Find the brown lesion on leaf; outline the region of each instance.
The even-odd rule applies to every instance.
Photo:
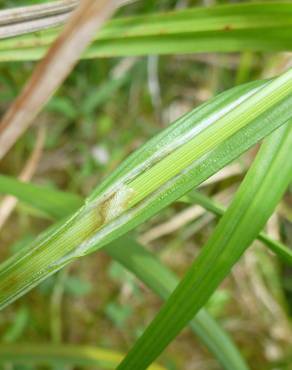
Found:
[[[98,211],[101,218],[101,225],[103,225],[105,224],[107,220],[107,216],[108,210],[112,201],[115,197],[117,192],[114,192],[106,199],[102,202],[98,208]]]
[[[98,215],[100,219],[100,227],[111,221],[123,213],[129,206],[131,199],[133,198],[134,192],[130,187],[124,186],[122,184],[121,188],[113,192],[104,200],[98,205]]]
[[[226,25],[223,27],[223,31],[229,31],[233,30],[233,27],[230,25]]]

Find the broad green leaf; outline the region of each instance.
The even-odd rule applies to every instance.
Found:
[[[274,1],[275,2],[234,4],[200,8],[194,8],[166,13],[117,19],[109,22],[97,35],[95,40],[84,56],[85,58],[108,57],[155,54],[177,54],[209,52],[264,51],[270,52],[272,51],[291,50],[292,46],[291,36],[292,24],[292,4],[288,2]],[[40,59],[59,32],[58,28],[4,40],[0,42],[0,61],[33,60]]]
[[[41,215],[46,215],[52,218],[59,219],[63,217],[70,216],[71,213],[78,210],[79,206],[83,204],[84,200],[80,197],[72,193],[52,189],[45,186],[40,186],[30,183],[25,183],[11,177],[3,175],[0,175],[0,194],[12,195],[41,212]],[[225,208],[208,197],[197,191],[192,191],[186,196],[178,200],[185,203],[195,203],[200,205],[207,210],[220,217],[224,214]],[[261,232],[257,238],[261,241],[272,251],[285,262],[292,265],[292,251],[284,244],[268,236],[265,232]]]
[[[0,365],[11,364],[15,365],[20,364],[47,365],[57,365],[55,366],[65,365],[101,367],[104,369],[114,369],[124,356],[123,354],[106,349],[88,346],[66,345],[57,344],[59,345],[21,344],[0,344]],[[165,368],[156,364],[149,366],[149,370],[165,370]]]
[[[55,190],[48,187],[46,188],[42,188],[32,184],[23,183],[11,177],[0,174],[0,194],[8,194],[16,196],[20,200],[27,203],[54,218],[60,218],[69,215],[82,205],[83,201],[76,195]]]
[[[172,272],[159,262],[157,258],[136,242],[129,238],[123,237],[105,247],[105,251],[127,269],[135,275],[163,299],[167,298],[178,283],[178,280]],[[191,322],[191,327],[201,340],[218,359],[224,367],[224,369],[231,370],[235,368],[239,370],[248,369],[236,348],[227,335],[203,308]],[[52,197],[46,198],[47,187],[34,185],[31,193],[26,194],[25,201],[39,210],[44,213],[49,211],[51,216],[57,218],[61,215],[69,215],[71,209],[76,205],[74,200],[69,208],[66,205],[72,201],[72,195],[64,192],[55,191],[59,202],[51,201]],[[16,186],[13,188],[13,192],[19,199],[23,199],[23,193],[30,184],[15,181]],[[51,206],[56,207],[54,214],[50,212]],[[38,202],[35,203],[35,193],[39,196]],[[81,203],[83,199],[75,197]],[[1,361],[1,346],[0,348],[0,363]],[[53,196],[54,190],[51,190],[51,195]],[[8,187],[6,192],[10,194]]]
[[[48,232],[25,249],[3,263],[0,267],[0,307],[2,308],[34,287],[47,277],[72,261],[104,246],[140,224],[189,191],[285,122],[292,116],[291,106],[292,96],[292,69],[271,81],[253,83],[235,88],[220,95],[181,118],[173,125],[151,140],[131,156],[93,192],[81,209],[52,231]]]
[[[292,161],[287,160],[291,154],[292,142],[292,120],[271,135],[263,145],[230,206],[220,221],[211,237],[178,286],[157,315],[117,369],[120,370],[124,369],[131,370],[138,369],[143,370],[156,359],[165,348],[178,334],[207,301],[218,286],[229,273],[233,266],[256,237],[267,221],[292,179]]]

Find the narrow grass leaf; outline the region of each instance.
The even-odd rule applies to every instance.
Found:
[[[292,176],[292,162],[288,160],[292,145],[292,120],[270,136],[263,145],[256,159],[241,185],[232,203],[220,221],[211,237],[177,288],[117,369],[122,370],[146,369],[149,364],[156,359],[165,348],[178,334],[207,301],[218,286],[229,273],[232,268],[263,227],[290,183]]]
[[[8,176],[2,175],[0,173],[0,194],[7,194],[15,196],[20,200],[40,210],[49,216],[55,218],[61,218],[69,215],[82,206],[83,202],[79,197],[74,194],[71,194],[67,192],[63,192],[47,187],[42,187],[29,183],[25,183]]]
[[[286,122],[292,115],[291,106],[292,94],[292,69],[273,80],[255,83],[238,87],[222,94],[183,117],[132,155],[107,179],[97,188],[87,200],[82,208],[61,225],[34,242],[27,248],[3,263],[0,267],[0,307],[7,305],[41,282],[45,278],[57,271],[67,264],[106,245],[140,224],[198,185],[245,151],[258,141]]]
[[[30,364],[35,365],[47,365],[56,366],[65,365],[102,367],[104,369],[114,369],[125,355],[111,350],[88,346],[66,345],[57,344],[59,345],[21,344],[17,344],[0,344],[0,364],[4,365],[8,363],[15,365],[26,365]],[[149,366],[149,370],[166,370],[165,368],[156,364]]]
[[[283,1],[220,5],[209,7],[178,10],[166,13],[117,19],[110,22],[96,35],[95,41],[85,53],[83,58],[110,57],[156,54],[178,54],[210,52],[263,51],[280,51],[292,49],[291,33],[292,25],[292,4]],[[44,55],[48,47],[57,37],[59,30],[54,29],[0,41],[0,61],[11,61],[38,60]]]
[[[14,196],[19,200],[25,203],[39,211],[44,215],[57,220],[62,218],[69,217],[72,213],[77,211],[79,207],[81,207],[84,202],[82,198],[75,194],[58,190],[44,186],[36,185],[32,183],[22,182],[14,178],[0,174],[0,194]],[[223,215],[226,210],[224,207],[205,195],[197,191],[192,191],[178,201],[185,203],[194,203],[198,204],[210,212],[219,217],[223,216]],[[256,237],[261,241],[272,251],[285,262],[292,265],[292,251],[284,244],[272,238],[264,232],[262,232]]]

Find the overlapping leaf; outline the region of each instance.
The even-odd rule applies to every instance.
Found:
[[[289,121],[286,125],[273,134],[262,147],[254,163],[250,169],[232,203],[220,221],[211,237],[181,282],[155,318],[117,369],[122,370],[146,369],[149,365],[179,333],[188,322],[207,301],[218,286],[229,273],[231,269],[258,234],[265,224],[287,188],[292,178],[292,162],[287,160],[292,147],[292,121]]]

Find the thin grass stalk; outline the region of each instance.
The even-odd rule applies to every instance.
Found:
[[[60,1],[54,1],[49,3],[45,3],[37,5],[26,6],[3,10],[0,11],[0,40],[14,36],[30,33],[45,29],[62,25],[69,17],[73,9],[75,9],[79,2],[78,0],[62,0]]]
[[[57,1],[53,1],[48,3],[43,3],[35,5],[26,6],[18,7],[2,10],[0,12],[0,26],[5,25],[20,23],[29,20],[29,21],[61,14],[71,12],[79,4],[79,0],[61,0]]]
[[[266,233],[262,231],[257,237],[260,241],[280,258],[284,262],[292,266],[292,250],[279,241],[274,240],[270,237]],[[226,208],[223,206],[204,195],[196,191],[197,192],[191,192],[188,197],[192,203],[194,202],[219,217],[222,217],[226,211]]]

